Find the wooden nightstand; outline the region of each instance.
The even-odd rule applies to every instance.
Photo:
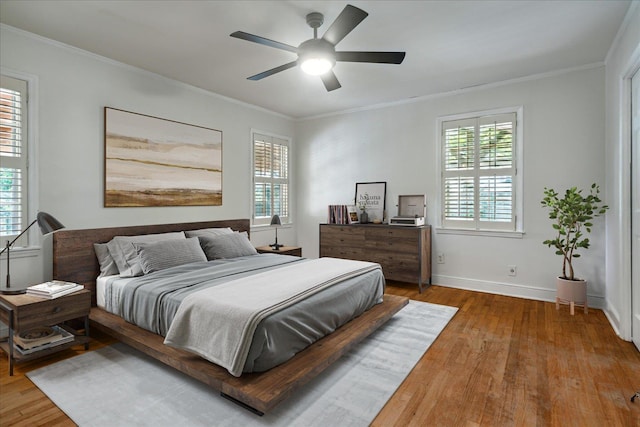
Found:
[[[263,246],[255,248],[260,253],[270,253],[284,255],[289,255],[301,257],[302,255],[302,251],[301,247],[289,246],[281,246],[279,250],[275,250],[270,246]]]
[[[60,351],[78,344],[83,344],[88,350],[89,340],[89,315],[91,307],[91,293],[86,289],[54,299],[47,299],[25,294],[15,295],[0,295],[0,320],[9,326],[9,335],[6,342],[0,342],[0,347],[9,355],[9,374],[13,376],[13,368],[14,362],[26,361]],[[77,337],[73,341],[38,351],[32,354],[24,355],[15,350],[13,343],[14,334],[37,327],[56,325],[76,318],[84,318],[84,335],[66,325],[59,325]]]

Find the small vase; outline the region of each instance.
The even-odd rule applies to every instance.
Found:
[[[360,216],[360,223],[366,224],[367,222],[368,224],[368,215],[366,211],[363,211]]]

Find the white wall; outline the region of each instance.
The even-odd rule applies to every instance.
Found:
[[[438,193],[436,119],[440,116],[505,107],[524,106],[524,235],[521,239],[454,235],[433,233],[433,253],[445,253],[445,264],[433,263],[433,283],[545,300],[555,300],[555,277],[561,273],[561,259],[541,242],[554,235],[546,212],[540,206],[544,186],[553,187],[561,191],[570,186],[588,187],[595,181],[605,188],[604,66],[596,66],[544,77],[454,93],[403,104],[301,121],[296,126],[297,153],[296,162],[300,174],[297,193],[298,237],[308,256],[318,256],[318,224],[326,221],[326,205],[353,203],[356,182],[387,181],[387,211],[390,216],[396,215],[397,195],[426,193],[428,223],[437,224],[435,205]],[[575,265],[578,275],[588,280],[589,301],[592,306],[602,306],[605,294],[605,269],[604,221],[597,221],[592,238],[592,246]],[[507,265],[517,264],[517,277],[508,276]]]
[[[606,297],[605,312],[617,333],[624,339],[631,340],[631,238],[630,163],[631,153],[629,112],[630,100],[630,90],[628,80],[633,72],[640,67],[640,3],[634,2],[630,7],[615,43],[607,56],[606,65],[606,151],[607,201],[610,207],[606,220],[607,227],[606,264]]]
[[[396,214],[397,195],[426,193],[429,223],[436,224],[435,202],[437,197],[436,120],[438,116],[520,105],[524,107],[524,238],[514,239],[433,234],[433,253],[445,252],[446,264],[433,263],[434,283],[547,300],[555,298],[554,278],[560,271],[560,259],[540,242],[550,236],[550,223],[539,204],[543,187],[589,186],[592,182],[605,183],[604,67],[596,67],[417,100],[409,103],[298,122],[164,78],[33,36],[5,26],[0,27],[0,65],[5,69],[34,75],[38,81],[38,173],[39,195],[35,209],[50,212],[70,228],[81,228],[246,217],[250,216],[250,128],[294,137],[293,164],[296,227],[280,231],[279,241],[303,246],[304,256],[315,257],[318,253],[318,224],[326,221],[326,205],[352,202],[356,182],[387,181],[387,209],[390,216]],[[108,106],[223,130],[223,207],[102,208],[103,168],[103,106]],[[603,307],[605,294],[604,245],[604,222],[598,222],[592,240],[594,245],[577,264],[578,274],[589,280],[590,304]],[[36,258],[19,258],[12,262],[12,281],[35,282],[50,276],[51,260],[46,252]],[[251,233],[254,244],[267,244],[273,239],[273,230]],[[518,265],[518,275],[510,278],[506,272],[508,264]]]
[[[3,25],[0,29],[0,64],[4,70],[32,75],[38,81],[37,147],[39,195],[32,209],[34,217],[37,210],[49,212],[70,229],[93,228],[111,226],[199,221],[235,218],[250,218],[251,160],[250,129],[254,128],[293,137],[293,121],[288,118],[218,96],[199,89],[32,35]],[[112,208],[103,208],[104,143],[103,136],[103,110],[106,106],[216,129],[223,131],[223,205],[214,207]],[[34,257],[18,258],[21,251],[12,251],[12,283],[34,283],[50,277],[51,261],[47,248],[50,237],[44,239],[44,257],[37,250]],[[273,230],[251,233],[254,244],[268,244],[273,238]],[[283,229],[279,240],[295,242],[294,229]],[[0,274],[4,283],[5,267],[2,262]]]

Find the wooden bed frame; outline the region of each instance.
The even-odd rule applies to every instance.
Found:
[[[108,334],[150,356],[220,391],[221,395],[260,415],[270,410],[292,394],[297,389],[316,376],[386,322],[408,303],[408,298],[389,295],[384,295],[384,301],[299,353],[288,361],[263,373],[244,374],[238,378],[231,375],[225,369],[191,353],[164,345],[163,337],[133,325],[116,316],[96,307],[96,287],[95,280],[99,273],[99,267],[92,243],[106,243],[115,236],[150,234],[218,227],[230,227],[235,230],[250,232],[250,224],[248,219],[220,221],[75,230],[61,230],[53,235],[53,278],[59,280],[72,281],[83,285],[92,292],[91,326]]]

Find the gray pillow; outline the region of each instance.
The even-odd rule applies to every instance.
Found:
[[[210,237],[233,233],[234,231],[228,227],[223,228],[211,228],[194,230],[190,230],[184,231],[186,237],[195,237],[206,236]]]
[[[117,275],[119,271],[115,262],[108,250],[106,243],[95,243],[94,248],[100,267],[100,272],[99,276]]]
[[[138,253],[133,243],[151,243],[166,240],[184,239],[186,238],[183,232],[173,232],[171,233],[151,234],[147,235],[127,236],[115,236],[107,245],[110,254],[114,260],[118,268],[121,277],[134,277],[142,275],[143,272],[138,260]]]
[[[197,237],[192,238],[169,240],[152,243],[139,243],[133,244],[136,246],[141,267],[144,274],[165,269],[172,267],[195,262],[206,262],[207,259],[200,245]]]
[[[258,253],[249,240],[246,232],[234,233],[211,237],[207,236],[200,236],[199,240],[208,260],[227,258],[232,258],[250,255],[255,255]]]

